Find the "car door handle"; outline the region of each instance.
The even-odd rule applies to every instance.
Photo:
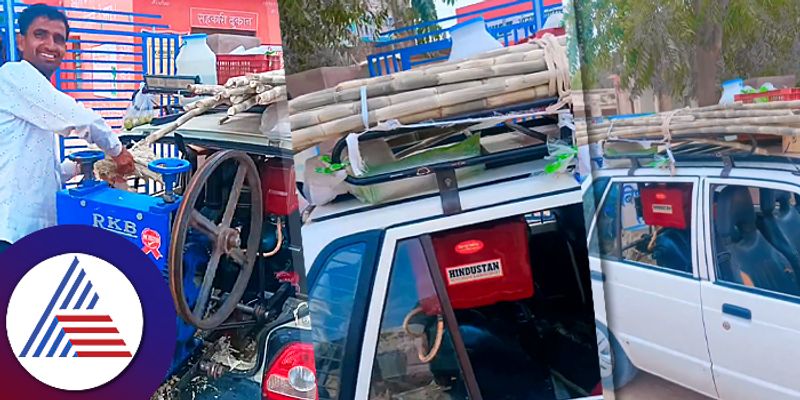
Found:
[[[752,314],[749,309],[730,304],[725,303],[722,307],[722,312],[729,315],[748,320],[752,320]]]

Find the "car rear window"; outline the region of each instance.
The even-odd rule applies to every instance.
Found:
[[[310,306],[320,399],[339,399],[341,388],[342,367],[358,285],[359,277],[367,247],[366,243],[361,242],[343,247],[332,253],[321,267],[321,272],[310,291]]]

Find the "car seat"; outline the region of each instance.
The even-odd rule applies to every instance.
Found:
[[[543,361],[532,359],[521,345],[519,335],[513,324],[503,318],[476,313],[468,313],[460,312],[459,317],[459,330],[483,398],[502,400],[556,400],[547,366]],[[431,372],[440,380],[445,382],[460,378],[461,373],[450,333],[446,332],[439,353],[430,363]]]
[[[668,228],[663,228],[658,233],[652,251],[652,257],[659,266],[690,273],[692,272],[691,248],[690,235],[689,231],[684,229]]]
[[[756,213],[749,190],[745,187],[739,186],[728,186],[720,193],[718,203],[718,214],[715,222],[720,241],[724,249],[730,253],[730,262],[734,270],[740,270],[759,288],[786,293],[795,294],[799,292],[793,269],[788,259],[767,241],[756,226]]]
[[[800,251],[800,211],[796,208],[791,206],[790,201],[791,194],[787,192],[781,191],[775,193],[775,199],[779,205],[775,214],[776,220],[782,231],[786,236],[796,251]]]
[[[792,266],[797,277],[800,272],[800,254],[797,247],[793,242],[800,243],[800,213],[789,205],[789,193],[767,189],[760,189],[760,207],[762,211],[762,215],[758,222],[759,228],[766,239],[784,255],[788,259]],[[781,203],[781,205],[776,211],[776,202]]]

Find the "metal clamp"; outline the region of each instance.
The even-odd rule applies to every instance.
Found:
[[[462,207],[459,194],[457,177],[454,169],[445,169],[443,170],[438,170],[435,172],[441,199],[443,211],[444,215],[451,215],[459,213],[462,211]]]
[[[729,177],[731,170],[734,166],[734,164],[732,156],[728,154],[726,154],[721,156],[722,161],[724,166],[721,175],[721,177],[725,177],[725,178]]]

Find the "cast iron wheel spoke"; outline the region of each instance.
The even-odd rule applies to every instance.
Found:
[[[219,227],[197,210],[192,210],[190,223],[192,227],[196,228],[211,239],[215,241],[218,236],[220,231]]]
[[[237,206],[247,172],[246,165],[240,164],[228,199],[221,225],[222,227],[227,228],[231,226],[232,219]]]
[[[240,248],[235,248],[230,251],[229,255],[238,266],[242,266],[246,265],[247,259],[247,258],[246,254],[244,250]]]
[[[220,260],[223,251],[218,247],[213,252],[206,269],[201,287],[201,291],[198,297],[192,314],[198,319],[202,318],[209,299],[213,283]]]

